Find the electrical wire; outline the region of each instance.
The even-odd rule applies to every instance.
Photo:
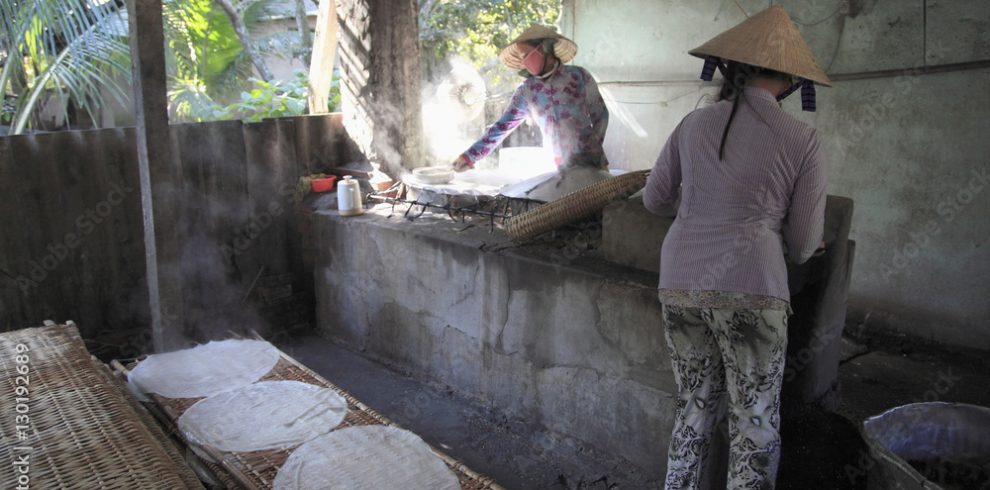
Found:
[[[831,58],[824,70],[827,74],[830,71],[833,65],[836,60],[842,43],[842,39],[846,25],[844,21],[841,26],[838,34],[836,40],[835,46],[832,53]]]
[[[802,26],[809,27],[816,26],[834,18],[842,11],[842,7],[845,0],[840,0],[838,6],[832,13],[825,17],[819,20],[812,22],[804,22],[797,19],[791,16],[792,20],[797,24]]]
[[[740,11],[744,14],[746,18],[750,17],[749,13],[745,10],[739,2],[739,0],[733,0]]]
[[[823,18],[813,22],[805,22],[791,16],[793,22],[804,27],[813,27],[819,25],[835,18],[842,12],[844,3],[849,0],[839,0],[836,9],[830,14]],[[832,54],[829,62],[824,68],[825,73],[829,71],[837,58],[846,24],[844,21],[840,28]]]
[[[664,106],[670,103],[690,95],[697,93],[697,89],[684,93],[669,99],[656,101],[628,101],[612,98],[603,97],[604,100],[611,102],[628,105],[660,105]]]

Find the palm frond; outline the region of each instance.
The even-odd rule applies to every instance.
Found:
[[[103,106],[105,93],[121,102],[127,98],[120,81],[129,78],[129,47],[126,40],[128,35],[125,17],[114,2],[100,2],[96,0],[38,0],[34,1],[0,0],[0,9],[4,18],[0,32],[0,47],[7,51],[9,59],[0,75],[0,87],[4,88],[3,96],[15,77],[21,79],[24,92],[17,94],[12,133],[17,134],[25,130],[37,105],[48,92],[66,95],[78,107],[95,119],[95,112]]]
[[[173,79],[168,95],[169,103],[168,111],[171,119],[181,122],[194,122],[221,118],[224,114],[224,108],[218,104],[210,97],[201,81],[193,79]]]

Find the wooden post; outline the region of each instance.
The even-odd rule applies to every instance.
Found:
[[[421,148],[422,128],[420,100],[421,81],[420,52],[418,34],[418,3],[414,0],[338,0],[339,18],[341,26],[340,41],[341,88],[344,124],[348,134],[370,162],[380,164],[382,170],[394,177],[400,175],[405,169],[424,165]]]
[[[128,13],[129,19],[137,151],[143,217],[146,271],[151,323],[153,349],[157,352],[172,350],[181,346],[183,337],[182,306],[181,297],[182,283],[179,240],[177,226],[176,192],[180,190],[181,173],[172,156],[171,140],[168,123],[166,78],[161,0],[129,0]]]
[[[336,8],[336,0],[320,0],[311,59],[309,75],[309,89],[308,106],[310,114],[320,114],[328,112],[328,95],[332,82],[334,62],[338,43],[338,33],[339,29]]]

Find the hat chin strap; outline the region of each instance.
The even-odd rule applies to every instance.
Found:
[[[779,101],[781,101],[799,88],[801,89],[802,107],[803,111],[812,112],[816,112],[816,90],[812,81],[800,77],[794,84],[775,98]]]
[[[776,97],[778,101],[781,101],[799,88],[801,89],[802,103],[802,110],[810,112],[816,112],[816,90],[812,81],[804,78],[800,78],[793,85]],[[712,81],[715,69],[718,68],[721,73],[725,75],[725,65],[720,58],[713,56],[706,56],[703,69],[700,78],[705,81]]]
[[[712,81],[716,67],[717,67],[724,77],[726,68],[722,61],[718,57],[710,56],[706,56],[701,76],[701,80],[708,81]]]
[[[550,70],[545,74],[537,75],[536,76],[541,79],[547,79],[554,75],[558,70],[562,64],[560,60],[554,57],[555,64],[554,68]]]

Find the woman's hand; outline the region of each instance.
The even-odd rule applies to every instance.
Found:
[[[466,156],[462,154],[451,164],[456,172],[462,172],[467,170],[473,168],[473,164]]]

